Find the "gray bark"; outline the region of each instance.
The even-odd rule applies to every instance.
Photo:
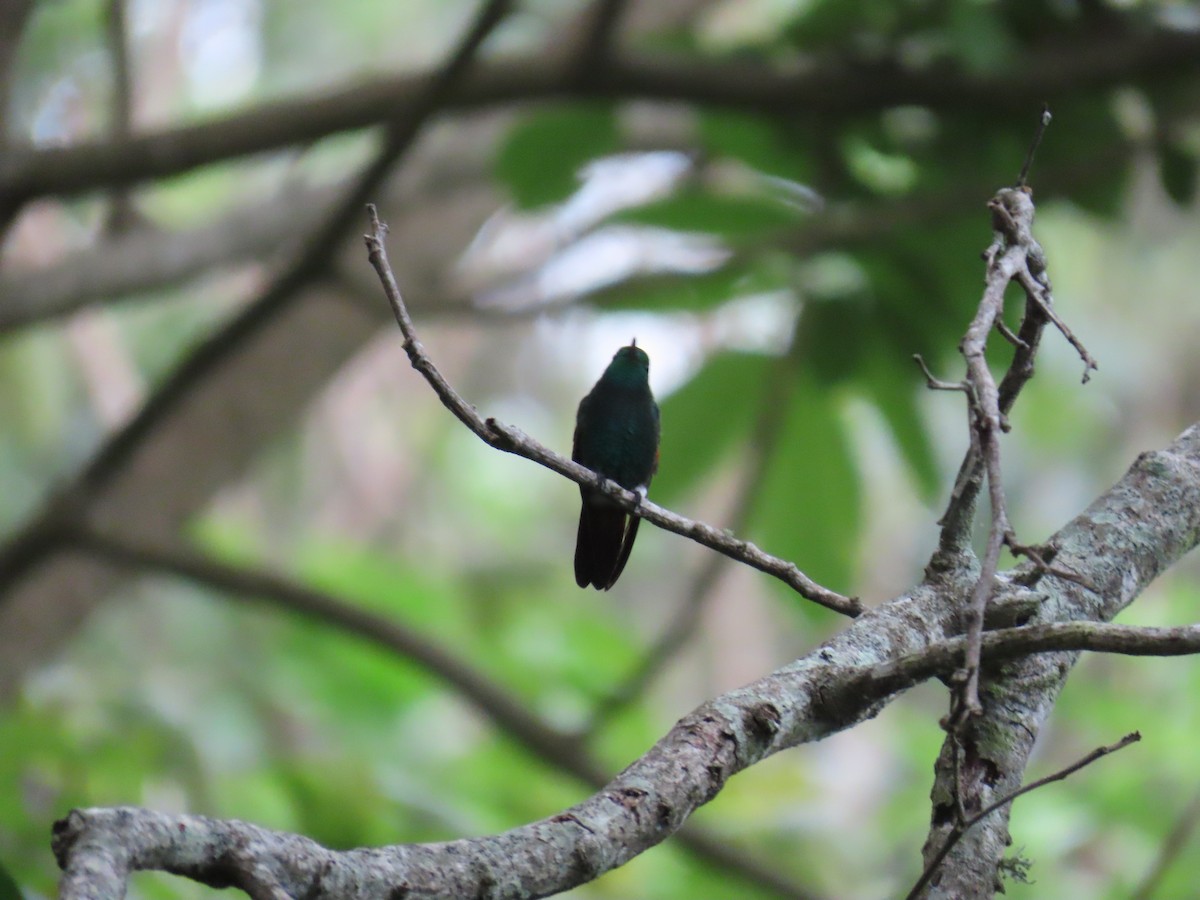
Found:
[[[56,826],[55,851],[64,871],[61,897],[117,898],[130,870],[160,868],[216,886],[239,886],[255,897],[372,898],[384,896],[517,898],[546,896],[595,878],[667,838],[701,805],[715,797],[732,775],[781,750],[818,740],[870,717],[915,681],[930,677],[945,663],[945,641],[961,632],[960,612],[976,576],[970,563],[935,572],[912,590],[866,613],[812,653],[748,686],[702,705],[597,794],[558,815],[492,837],[334,853],[304,838],[238,822],[162,814],[133,808],[77,810]],[[1195,425],[1164,450],[1142,454],[1121,481],[1051,538],[1056,566],[1076,572],[1091,588],[1024,566],[1002,575],[989,620],[1008,624],[1109,620],[1200,540],[1200,425]],[[1018,786],[1034,740],[1068,674],[1076,654],[1053,652],[997,663],[985,653],[984,707],[963,775],[969,797],[974,789],[985,804]],[[1008,841],[1005,814],[999,813],[977,826],[948,858],[929,895],[943,897],[990,897],[997,885],[997,867]],[[950,795],[945,764],[939,766],[932,847]],[[1057,646],[1090,646],[1067,640]],[[1004,655],[1017,652],[1009,639]],[[1056,646],[1043,640],[1038,652]]]

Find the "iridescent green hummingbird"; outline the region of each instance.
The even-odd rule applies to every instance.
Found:
[[[648,384],[649,356],[636,346],[636,340],[619,349],[595,386],[579,404],[571,459],[624,487],[644,495],[657,468],[660,431],[659,410]],[[607,590],[613,585],[626,565],[641,519],[628,514],[596,489],[580,486],[582,501],[575,556],[575,573],[578,586]]]

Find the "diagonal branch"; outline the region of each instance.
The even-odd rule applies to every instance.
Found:
[[[291,263],[244,311],[201,343],[148,399],[135,416],[97,451],[75,483],[64,490],[62,498],[43,513],[42,519],[59,518],[66,508],[79,519],[96,506],[105,488],[113,484],[162,427],[202,391],[211,379],[296,305],[297,298],[325,272],[351,221],[361,207],[363,197],[372,194],[412,144],[426,122],[440,107],[452,85],[470,66],[484,41],[505,17],[513,0],[487,0],[450,58],[411,105],[393,113],[383,147],[330,212],[305,241]],[[56,550],[53,541],[44,539],[55,530],[38,519],[0,549],[0,607],[7,599],[4,591],[26,577]]]
[[[1200,525],[1200,511],[1187,508],[1200,499],[1185,493],[1141,494],[1141,486],[1158,479],[1155,470],[1173,472],[1189,482],[1200,477],[1200,427],[1186,430],[1169,449],[1140,455],[1125,477],[1099,502],[1049,539],[1043,550],[1044,558],[1078,577],[1065,579],[1029,561],[1006,578],[999,579],[991,608],[1000,613],[1014,601],[1008,591],[1024,588],[1016,620],[1040,625],[1074,620],[1109,621],[1140,594],[1134,584],[1157,576],[1175,555],[1175,548],[1194,546],[1196,538],[1185,530]],[[955,824],[955,795],[964,797],[967,816],[1019,786],[1036,740],[1078,656],[1072,652],[1040,654],[990,664],[995,655],[984,646],[985,667],[981,681],[982,713],[962,743],[949,734],[935,767],[931,824],[923,852],[927,863],[940,849]],[[949,853],[928,893],[932,899],[992,895],[999,883],[999,865],[1011,843],[1006,807],[974,827]],[[1176,523],[1163,530],[1156,528],[1146,544],[1137,535],[1140,522],[1163,520],[1164,514]],[[954,766],[957,750],[962,752],[963,764]],[[1155,503],[1166,503],[1170,511],[1157,509]],[[1118,556],[1127,562],[1114,565]]]
[[[405,340],[404,348],[413,366],[429,383],[441,401],[459,420],[488,445],[538,463],[579,484],[594,487],[609,496],[625,510],[667,530],[688,538],[781,580],[807,599],[847,616],[859,616],[864,609],[857,598],[847,597],[818,584],[802,572],[795,564],[767,554],[750,542],[740,540],[710,525],[683,517],[643,499],[637,492],[626,490],[573,461],[554,452],[516,428],[482,416],[453,389],[434,365],[419,340],[387,258],[384,242],[386,227],[380,220],[375,206],[369,205],[372,233],[364,235],[371,264],[376,270]]]
[[[487,0],[455,51],[410,108],[405,108],[390,122],[383,147],[325,219],[304,242],[291,265],[236,320],[203,343],[147,402],[135,418],[108,442],[88,467],[87,480],[95,487],[136,450],[148,434],[229,354],[247,337],[262,329],[305,285],[321,275],[364,202],[385,179],[444,100],[450,88],[470,66],[483,42],[505,17],[513,0]]]
[[[1098,748],[1063,769],[1023,786],[994,802],[964,822],[957,823],[948,836],[944,845],[928,864],[916,883],[906,896],[905,900],[917,900],[946,857],[966,832],[997,810],[1007,806],[1020,796],[1047,785],[1064,779],[1075,772],[1106,756],[1141,740],[1141,734],[1135,731],[1112,744]]]
[[[178,546],[168,548],[151,546],[91,530],[70,530],[64,542],[110,563],[176,575],[227,593],[237,601],[266,603],[308,617],[383,648],[420,666],[453,688],[502,731],[535,755],[587,782],[603,782],[599,767],[587,758],[583,746],[549,726],[480,671],[427,636],[414,632],[395,620],[361,608],[318,589],[263,571],[224,563]]]
[[[456,690],[501,732],[535,757],[597,789],[607,782],[602,768],[576,735],[565,733],[548,724],[482,672],[429,637],[411,630],[400,622],[365,609],[319,589],[264,571],[226,564],[179,547],[166,548],[134,543],[99,531],[68,527],[64,542],[109,563],[175,575],[228,593],[236,602],[265,603],[301,615],[386,650],[417,665]],[[697,827],[687,826],[679,833],[679,842],[699,859],[783,897],[803,898],[807,893],[772,867],[766,866]]]
[[[60,897],[119,897],[131,869],[160,868],[213,885],[255,887],[256,894],[336,898],[379,897],[402,886],[413,897],[544,896],[596,878],[672,835],[696,808],[714,798],[732,775],[780,750],[821,739],[874,715],[907,684],[886,676],[892,661],[908,658],[909,676],[924,664],[928,675],[957,666],[964,639],[947,640],[955,627],[952,600],[963,583],[946,579],[921,585],[856,619],[842,632],[805,657],[753,683],[700,706],[596,795],[555,816],[488,838],[335,853],[298,836],[284,835],[241,823],[186,816],[173,817],[131,808],[76,811],[56,826],[55,852],[64,871]],[[1141,456],[1117,485],[1054,536],[1054,541],[1110,601],[1102,607],[1086,606],[1097,596],[1068,581],[1048,583],[1045,604],[1066,615],[1108,617],[1135,598],[1156,576],[1200,542],[1200,423],[1165,450]],[[1200,626],[1181,632],[1094,625],[1080,632],[1073,626],[1061,632],[1011,628],[988,639],[1016,654],[1034,648],[1057,667],[1055,651],[1089,640],[1140,651],[1200,649]],[[1027,597],[1028,587],[1007,582],[1003,603]]]

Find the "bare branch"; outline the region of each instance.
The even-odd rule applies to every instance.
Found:
[[[1039,119],[1039,123],[1032,140],[1017,180],[1016,188],[1026,188],[1028,175],[1037,151],[1042,141],[1046,129],[1052,120],[1052,116],[1048,105],[1044,105]]]
[[[970,396],[972,392],[970,383],[966,381],[950,382],[935,378],[921,354],[914,354],[912,358],[920,368],[926,379],[927,385],[931,390],[954,391],[964,392]]]
[[[411,145],[429,117],[436,111],[454,82],[469,68],[477,50],[506,14],[513,0],[487,0],[455,51],[413,106],[394,113],[382,148],[343,197],[339,198],[322,223],[306,238],[291,263],[240,316],[201,345],[152,396],[133,419],[104,446],[90,464],[85,478],[92,486],[104,481],[146,438],[225,357],[237,351],[244,340],[264,327],[288,305],[302,288],[321,275],[368,195],[372,194]]]
[[[963,638],[939,650],[930,649],[958,628],[951,599],[969,584],[946,575],[863,615],[813,653],[750,685],[702,705],[594,797],[552,818],[492,838],[333,854],[305,840],[196,817],[170,817],[129,809],[76,812],[59,826],[55,847],[64,872],[62,896],[67,900],[87,892],[94,876],[116,885],[134,865],[164,869],[195,878],[230,877],[243,861],[293,887],[292,896],[355,897],[350,885],[356,878],[367,896],[380,896],[382,887],[406,884],[413,892],[434,879],[447,897],[474,896],[485,883],[490,891],[519,879],[530,895],[540,896],[596,877],[672,834],[695,808],[713,798],[735,772],[783,749],[823,738],[873,716],[915,670],[888,677],[889,663],[927,651],[952,667],[962,651]],[[1054,582],[1042,606],[1069,615],[1111,618],[1164,569],[1200,541],[1200,423],[1166,449],[1140,458],[1118,484],[1054,537],[1054,545],[1101,590],[1077,595],[1071,582]],[[1007,641],[1037,643],[1035,629],[1013,629],[987,636],[1000,649]],[[229,854],[205,837],[238,838],[248,857],[233,857],[240,864],[231,871]],[[1057,636],[1062,645],[1082,638],[1073,630]],[[110,886],[86,895],[92,897],[118,896]],[[1015,583],[1004,588],[1020,597],[1029,590]],[[1038,649],[1049,652],[1049,637]]]
[[[959,346],[967,365],[967,389],[972,427],[970,446],[944,518],[940,554],[950,545],[964,543],[981,477],[986,477],[992,518],[985,551],[966,612],[968,642],[964,676],[956,683],[951,710],[943,724],[961,739],[970,719],[980,713],[979,690],[980,644],[987,604],[994,588],[1000,552],[1005,544],[1041,563],[1040,554],[1017,542],[1007,513],[1001,473],[999,435],[1008,429],[1006,414],[1018,388],[1030,375],[1041,329],[1047,320],[1054,322],[1085,359],[1084,382],[1096,363],[1053,310],[1044,252],[1032,234],[1033,202],[1027,189],[1003,189],[988,203],[993,215],[994,240],[984,254],[987,265],[984,292],[976,314]],[[988,336],[1002,321],[1005,289],[1014,279],[1026,290],[1027,306],[1021,334],[1009,336],[1016,347],[1013,362],[1000,388],[996,385],[985,356]],[[1048,119],[1044,115],[1037,142]],[[935,379],[926,371],[932,387]]]
[[[1016,798],[1046,785],[1063,779],[1103,757],[1141,740],[1140,732],[1132,732],[1113,744],[1098,748],[1064,769],[1030,783],[996,801],[951,831],[940,851],[926,867],[919,879],[906,896],[906,900],[916,900],[949,853],[967,831],[995,811],[1013,802]]]
[[[575,68],[543,53],[480,65],[445,99],[450,108],[471,109],[555,98],[572,91],[594,97],[672,100],[791,116],[805,111],[840,116],[897,105],[918,105],[937,110],[992,108],[1025,109],[1047,97],[1166,74],[1176,78],[1200,65],[1200,35],[1187,31],[1129,29],[1065,40],[1024,59],[1020,71],[946,78],[941,72],[892,66],[839,64],[794,72],[745,60],[723,61],[626,52],[616,55],[584,85],[577,84]],[[196,167],[295,145],[304,145],[329,135],[385,123],[428,89],[436,73],[398,75],[339,87],[322,96],[285,101],[246,110],[205,123],[180,126],[142,135],[124,144],[86,143],[71,147],[28,150],[0,161],[0,202],[54,194],[63,195],[179,174]]]
[[[986,606],[993,589],[1000,551],[1013,532],[1006,511],[1000,466],[999,433],[1008,427],[999,402],[999,393],[985,356],[988,335],[1002,314],[1005,289],[1020,268],[1025,267],[1029,244],[1020,240],[1023,234],[1017,220],[1026,225],[1033,215],[1033,204],[1026,192],[1005,190],[998,193],[988,206],[993,209],[996,238],[985,254],[988,264],[984,293],[976,313],[959,347],[967,365],[968,396],[971,400],[972,446],[983,459],[989,492],[992,520],[985,552],[966,614],[968,649],[964,665],[966,672],[945,724],[948,730],[959,732],[980,710],[978,697],[979,649]]]
[[[847,616],[858,616],[864,610],[859,599],[845,596],[815,583],[793,563],[771,556],[749,542],[740,540],[710,525],[683,517],[655,504],[547,448],[518,429],[482,416],[453,389],[434,365],[419,340],[387,258],[384,242],[386,230],[374,206],[368,206],[372,232],[364,236],[371,264],[375,268],[405,340],[404,348],[413,366],[429,383],[441,401],[459,420],[488,445],[538,463],[579,484],[596,488],[615,500],[627,511],[667,530],[691,539],[781,580],[807,599]]]
[[[229,565],[178,546],[167,548],[135,543],[89,529],[77,529],[67,523],[60,540],[110,563],[176,575],[228,593],[237,602],[264,603],[317,620],[327,626],[382,648],[417,665],[456,690],[505,735],[534,756],[597,789],[608,780],[580,738],[553,728],[495,682],[428,636],[414,632],[396,620],[369,611],[329,593],[263,570]],[[774,869],[761,864],[698,828],[688,826],[677,836],[680,843],[702,860],[785,897],[805,896],[803,891]]]
[[[496,895],[543,896],[597,877],[671,835],[698,806],[712,799],[733,774],[780,750],[827,736],[877,713],[882,703],[908,687],[912,679],[951,670],[963,651],[964,639],[927,644],[954,586],[924,587],[862,617],[821,648],[759,681],[706,703],[675,725],[671,732],[594,796],[557,815],[493,837],[335,853],[302,838],[247,825],[192,816],[168,816],[132,808],[77,810],[56,826],[54,849],[64,872],[60,897],[118,897],[130,870],[155,867],[210,884],[263,891],[310,897],[376,897],[402,884],[416,897],[474,897],[483,886],[514,885]],[[1077,622],[1008,630],[987,635],[989,655],[1047,652],[1086,645],[1123,652],[1195,652],[1200,649],[1200,625],[1181,629],[1144,629]],[[1153,468],[1166,481],[1157,485],[1136,468],[1126,481],[1096,503],[1093,514],[1106,522],[1133,484],[1154,494],[1176,491],[1164,467]],[[1090,518],[1071,524],[1059,537],[1068,544],[1076,533],[1096,537]],[[1154,569],[1127,558],[1136,591]],[[1015,792],[988,806],[967,827],[1019,795]],[[1184,544],[1162,542],[1173,558]],[[780,892],[793,897],[809,896],[794,886]],[[1200,531],[1190,528],[1191,545]],[[1190,492],[1200,492],[1200,478]]]
[[[1025,291],[1028,298],[1039,305],[1044,316],[1053,324],[1076,351],[1085,364],[1081,382],[1086,383],[1090,380],[1090,372],[1098,369],[1098,364],[1086,348],[1056,312],[1052,305],[1048,280],[1042,280],[1027,268],[1018,272],[1015,278]]]
[[[1015,627],[986,632],[981,642],[983,653],[989,663],[1033,654],[1068,651],[1090,651],[1135,656],[1175,656],[1200,654],[1200,625],[1169,627],[1120,626],[1105,622],[1077,621]],[[929,646],[919,652],[878,665],[847,683],[844,689],[851,692],[862,691],[872,695],[906,689],[937,674],[950,672],[962,665],[967,645],[967,637],[958,637]]]

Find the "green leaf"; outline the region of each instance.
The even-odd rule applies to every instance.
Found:
[[[762,235],[786,226],[793,225],[804,217],[802,212],[772,197],[728,196],[715,195],[696,188],[682,190],[670,198],[625,211],[615,216],[614,220],[684,231],[713,233],[729,237],[746,238]]]
[[[953,3],[950,7],[946,33],[950,51],[969,73],[977,75],[1000,71],[1018,57],[1021,49],[999,11],[990,5],[974,3]]]
[[[883,347],[872,347],[866,352],[867,367],[863,374],[864,392],[884,418],[900,451],[906,460],[920,496],[928,503],[936,497],[941,486],[936,459],[930,437],[921,416],[917,401],[917,392],[925,390],[925,382],[909,359],[905,370],[898,367],[899,361]]]
[[[654,480],[652,494],[656,500],[669,505],[715,467],[736,440],[747,434],[756,414],[755,398],[760,395],[766,370],[771,361],[769,357],[740,353],[725,353],[712,357],[696,376],[662,402],[662,441],[659,471]]]
[[[1115,115],[1111,100],[1106,94],[1086,95],[1080,100],[1053,108],[1054,119],[1047,136],[1040,147],[1028,180],[1035,190],[1035,198],[1044,201],[1047,191],[1057,188],[1053,181],[1041,178],[1041,173],[1083,173],[1077,186],[1070,189],[1070,200],[1087,211],[1105,218],[1114,218],[1123,210],[1131,168],[1127,162],[1099,166],[1094,161],[1102,148],[1122,147],[1128,138]]]
[[[881,412],[910,468],[920,494],[927,499],[934,496],[940,486],[935,456],[917,407],[916,394],[925,387],[911,359],[914,352],[926,352],[927,332],[939,336],[957,317],[936,312],[950,303],[937,288],[938,273],[907,254],[883,254],[863,258],[862,270],[869,278],[865,288],[848,281],[844,291],[825,295],[831,299],[812,299],[804,308],[796,352],[819,383],[828,387],[842,383],[855,385]],[[944,345],[953,348],[955,339],[946,335]]]
[[[863,346],[860,336],[871,327],[871,319],[874,313],[865,297],[846,297],[838,300],[816,301],[806,304],[803,310],[796,351],[809,372],[826,385],[856,377],[862,365]]]
[[[756,541],[768,552],[793,561],[816,581],[836,589],[847,589],[854,572],[861,520],[859,480],[845,427],[840,416],[835,394],[808,373],[801,373],[794,389],[774,455],[768,463],[764,488],[754,510],[752,526]]]
[[[517,204],[526,209],[564,200],[577,188],[579,170],[588,161],[618,150],[618,134],[614,116],[610,106],[582,105],[547,110],[530,116],[515,127],[499,150],[495,162],[495,171],[498,178],[509,187]]]
[[[701,112],[699,123],[700,141],[712,157],[733,157],[761,172],[802,183],[812,182],[816,171],[811,156],[809,135],[789,132],[776,121],[749,114],[719,110]]]
[[[1197,187],[1197,159],[1176,144],[1167,141],[1159,148],[1159,175],[1164,189],[1173,202],[1182,207],[1189,207],[1196,195]]]
[[[0,900],[23,900],[23,894],[16,882],[5,867],[0,861]]]

